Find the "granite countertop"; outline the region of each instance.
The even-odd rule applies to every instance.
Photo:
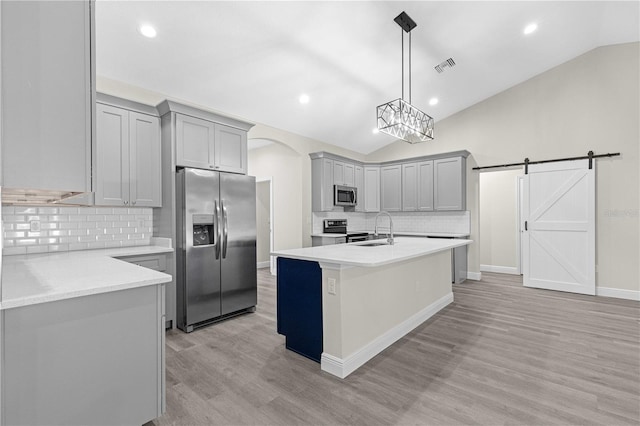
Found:
[[[84,296],[165,283],[173,280],[170,275],[133,264],[117,259],[121,257],[170,253],[174,251],[171,247],[159,245],[151,245],[108,249],[88,250],[41,254],[2,256],[2,299],[0,303],[0,310]]]
[[[457,247],[464,246],[472,243],[472,240],[462,239],[441,239],[419,238],[409,238],[397,237],[394,245],[383,245],[371,247],[361,247],[373,241],[351,243],[347,244],[330,245],[275,251],[270,254],[276,256],[345,266],[374,267],[390,264],[451,249]]]

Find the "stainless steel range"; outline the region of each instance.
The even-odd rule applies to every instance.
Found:
[[[323,232],[330,234],[334,233],[337,234],[346,234],[346,243],[361,241],[365,241],[369,239],[369,234],[365,232],[351,233],[347,232],[347,219],[325,219],[323,222]]]

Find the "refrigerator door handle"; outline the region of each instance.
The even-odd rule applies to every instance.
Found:
[[[220,215],[220,208],[216,199],[214,202],[215,209],[214,207],[214,224],[216,229],[215,232],[215,256],[216,260],[220,258],[220,247],[221,241],[220,243],[221,236]]]
[[[222,258],[226,258],[227,251],[228,233],[228,225],[227,210],[225,205],[224,207],[224,200],[221,200],[222,211],[223,225],[223,235]]]

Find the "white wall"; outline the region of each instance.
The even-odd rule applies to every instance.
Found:
[[[269,262],[270,258],[270,201],[270,181],[262,181],[260,182],[256,182],[256,225],[257,229],[256,248],[257,263],[265,262]]]
[[[520,162],[527,158],[538,160],[586,155],[590,149],[599,154],[610,152],[622,152],[622,157],[597,160],[596,177],[597,182],[596,241],[597,286],[640,291],[640,211],[639,207],[640,191],[639,155],[640,137],[640,42],[597,48],[441,121],[436,122],[436,139],[432,142],[414,145],[396,142],[370,155],[367,159],[383,159],[398,158],[464,149],[469,150],[478,165],[489,165]],[[483,235],[474,234],[474,211],[478,211],[478,188],[470,188],[467,204],[472,213],[472,239],[476,240]],[[479,269],[479,258],[469,254],[469,270]]]
[[[479,194],[480,246],[479,244],[481,270],[511,273],[517,273],[518,261],[517,256],[518,252],[517,241],[518,226],[517,219],[517,177],[523,175],[523,170],[504,170],[500,171],[483,172],[479,174]]]

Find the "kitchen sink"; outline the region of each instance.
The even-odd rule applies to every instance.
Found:
[[[387,241],[383,240],[374,240],[370,242],[366,242],[361,244],[357,244],[357,246],[364,247],[373,247],[377,246],[390,245]]]

